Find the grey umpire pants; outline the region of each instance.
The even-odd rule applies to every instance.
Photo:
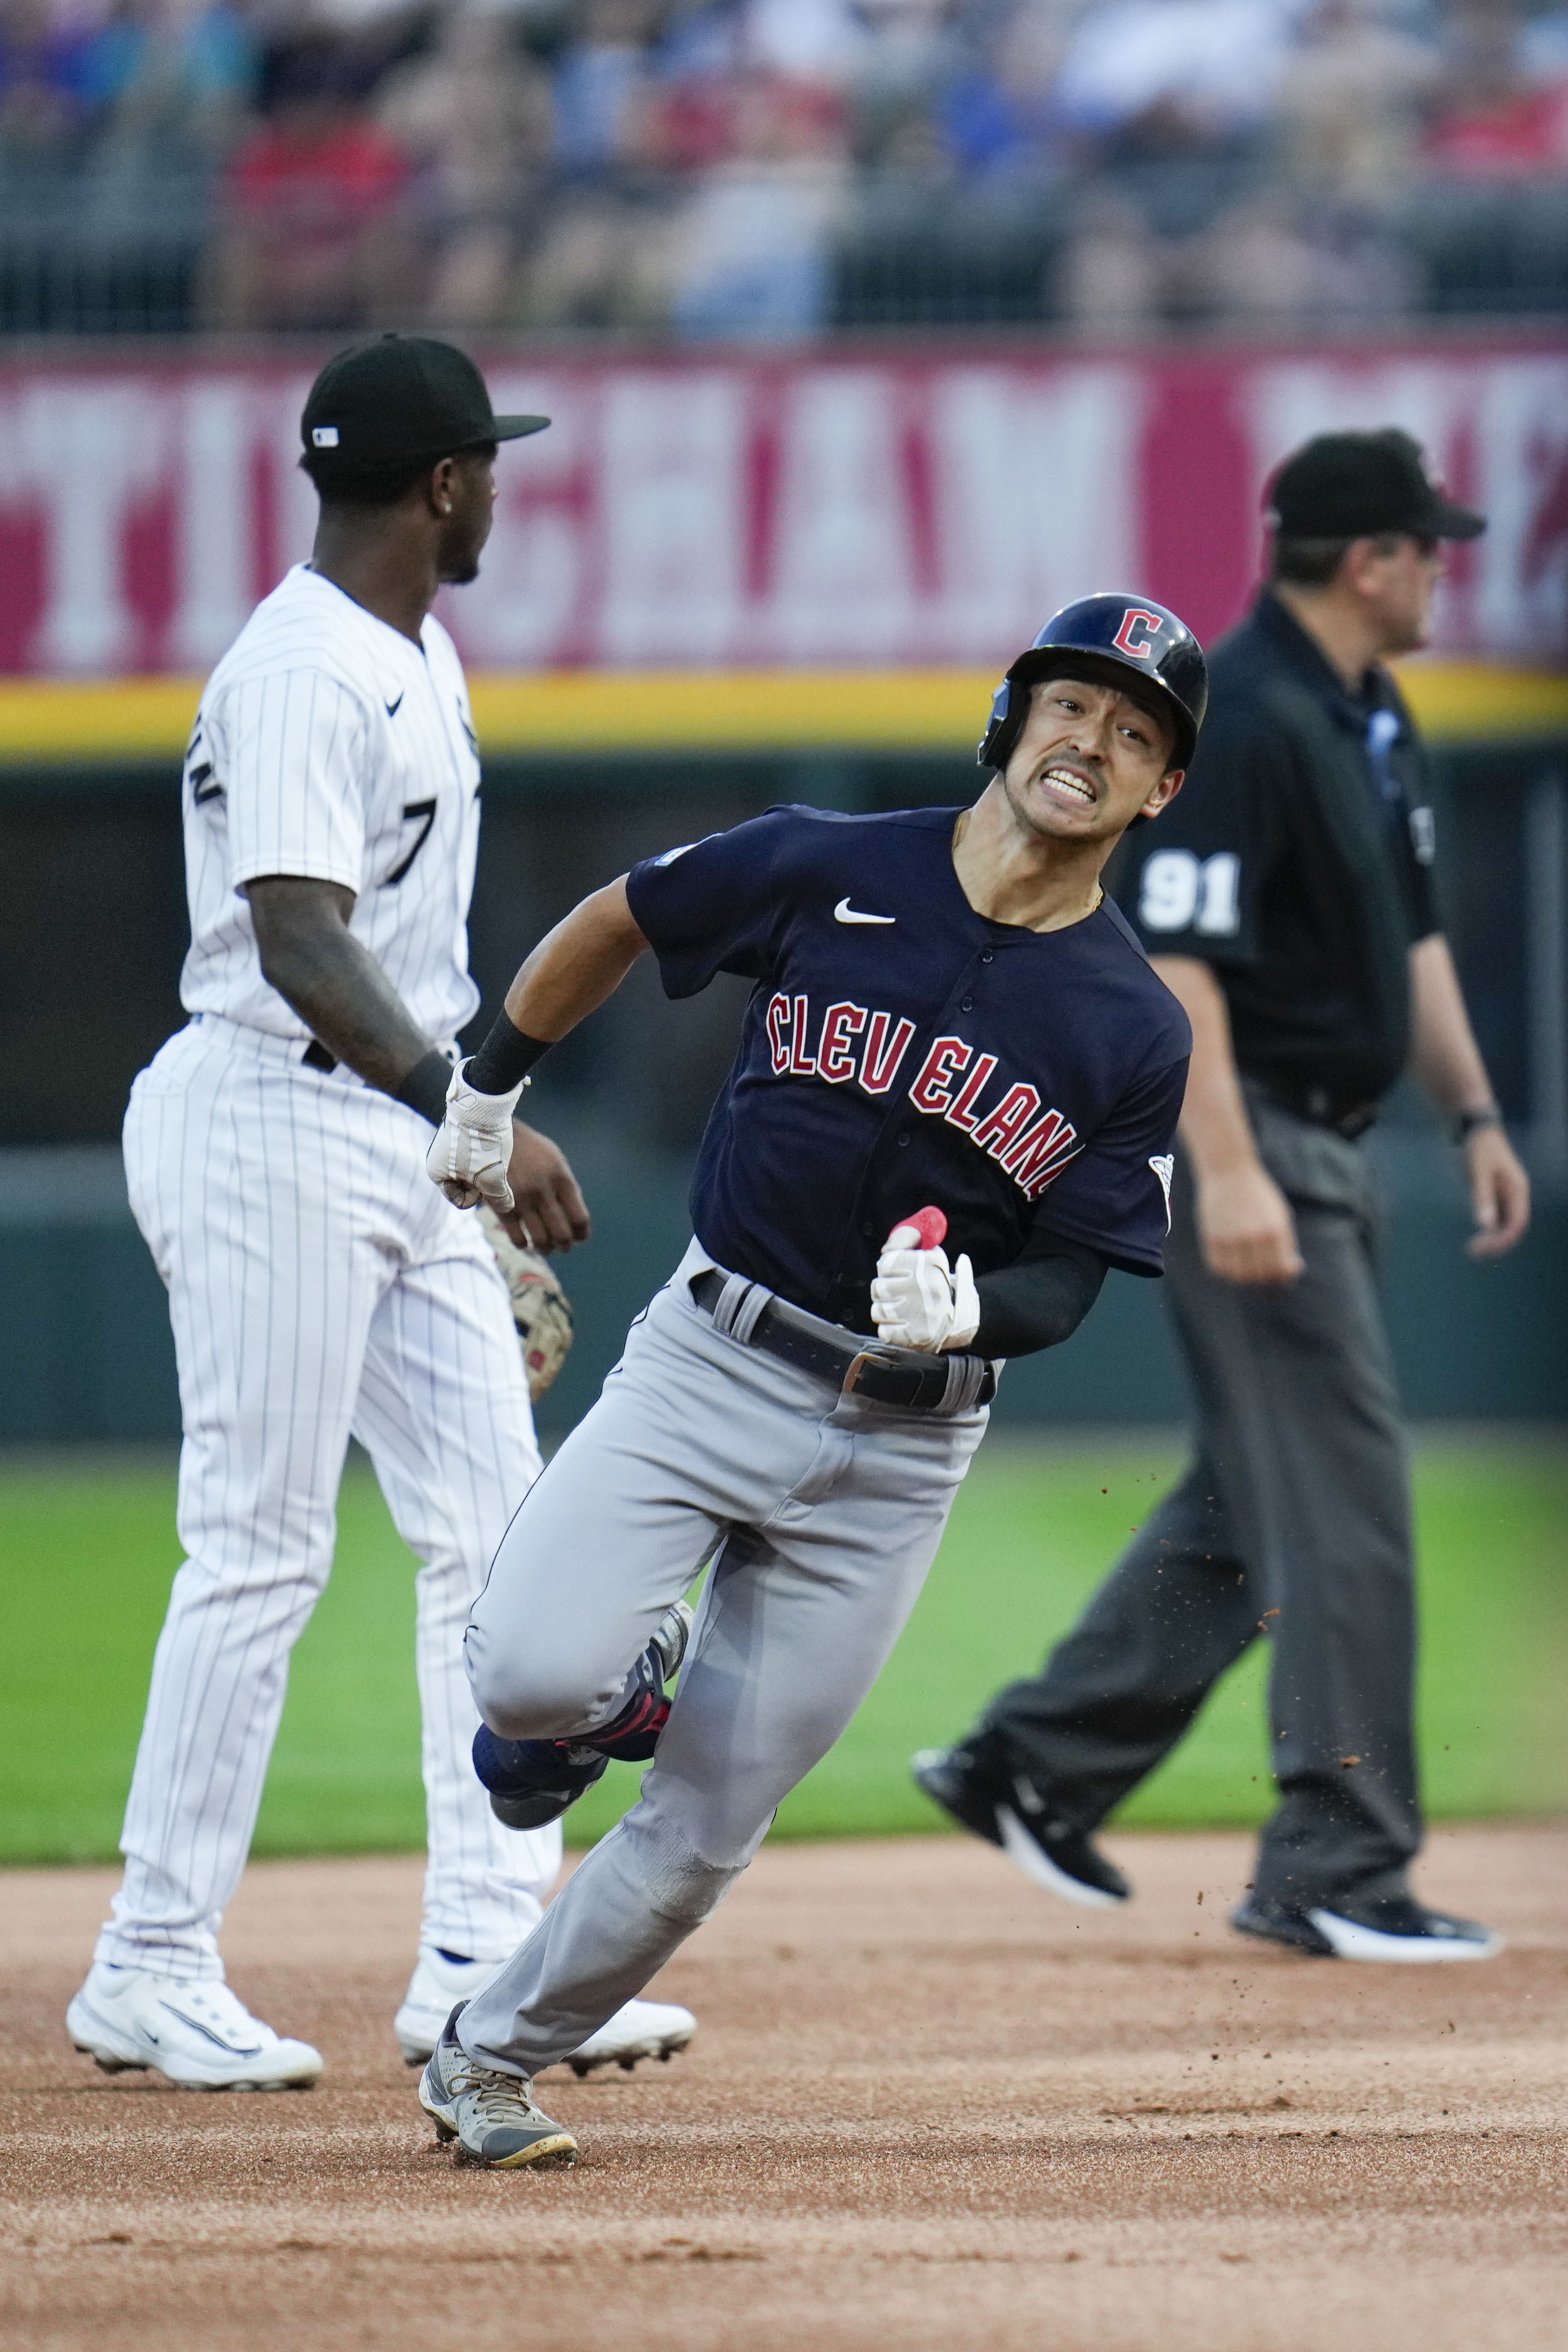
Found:
[[[505,1738],[584,1736],[619,1711],[628,1674],[665,1611],[710,1559],[713,1562],[673,1707],[637,1805],[593,1850],[516,1955],[463,2013],[459,2039],[479,2063],[525,2075],[567,2054],[641,1989],[721,1898],[761,1844],[779,1801],[838,1738],[886,1660],[922,1585],[963,1474],[986,1426],[986,1411],[910,1413],[859,1401],[729,1336],[690,1301],[689,1278],[713,1262],[696,1245],[637,1323],[600,1398],[531,1490],[502,1542],[466,1636],[470,1681],[484,1719]]]
[[[1196,1403],[1196,1455],[1189,1474],[1154,1513],[1039,1675],[1003,1690],[984,1718],[1004,1738],[1009,1763],[1049,1794],[1052,1813],[1077,1828],[1092,1829],[1183,1738],[1215,1682],[1265,1631],[1273,1643],[1269,1706],[1279,1806],[1263,1832],[1255,1883],[1258,1896],[1312,1906],[1339,1894],[1399,1892],[1422,1838],[1412,1721],[1415,1635],[1408,1475],[1391,1360],[1373,1279],[1376,1193],[1362,1148],[1279,1109],[1250,1087],[1247,1097],[1262,1159],[1292,1203],[1305,1272],[1289,1287],[1238,1286],[1211,1276],[1202,1260],[1194,1223],[1190,1170],[1178,1167],[1165,1280]]]

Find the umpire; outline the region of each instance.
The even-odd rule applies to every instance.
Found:
[[[1170,1297],[1196,1405],[1196,1456],[1038,1675],[1005,1688],[962,1746],[916,1758],[916,1779],[967,1828],[1004,1847],[1035,1881],[1083,1903],[1118,1904],[1131,1892],[1091,1832],[1184,1736],[1215,1684],[1264,1630],[1274,1643],[1269,1701],[1279,1798],[1236,1928],[1310,1954],[1372,1960],[1478,1958],[1500,1948],[1489,1930],[1420,1905],[1406,1878],[1422,1837],[1413,1729],[1415,1612],[1408,1473],[1389,1349],[1373,1280],[1377,1198],[1361,1139],[1402,1070],[1411,1067],[1464,1151],[1477,1225],[1470,1255],[1493,1257],[1517,1243],[1529,1223],[1529,1181],[1510,1146],[1470,1029],[1435,900],[1422,750],[1384,658],[1422,646],[1444,541],[1478,537],[1485,519],[1446,501],[1409,436],[1394,430],[1321,436],[1289,459],[1273,482],[1269,577],[1249,617],[1216,647],[1207,721],[1184,791],[1157,831],[1132,836],[1116,887],[1162,976],[1189,1013],[1194,1038],[1165,1257]]]

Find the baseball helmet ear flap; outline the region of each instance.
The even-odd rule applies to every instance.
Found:
[[[977,748],[977,765],[999,770],[1006,766],[1021,730],[1021,711],[1027,704],[1027,692],[1018,698],[1019,715],[1012,716],[1015,700],[1012,687],[1012,677],[1010,673],[998,683],[994,692],[986,730]]]

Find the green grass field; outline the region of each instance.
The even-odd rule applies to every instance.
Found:
[[[65,1456],[0,1463],[0,1581],[5,1637],[0,1673],[0,1862],[96,1861],[114,1853],[151,1659],[177,1552],[171,1461]],[[1037,1663],[1179,1465],[1174,1442],[1123,1436],[1041,1441],[998,1435],[978,1457],[921,1602],[886,1672],[837,1748],[784,1806],[779,1829],[795,1836],[933,1830],[939,1819],[906,1777],[910,1750],[958,1733],[995,1685]],[[1416,1481],[1424,1596],[1421,1722],[1430,1811],[1450,1818],[1568,1809],[1563,1689],[1568,1660],[1568,1453],[1526,1433],[1421,1444]],[[256,1847],[270,1854],[409,1849],[424,1836],[412,1656],[412,1569],[364,1464],[353,1463],[343,1487],[335,1574],[295,1657],[289,1691]],[[1165,1825],[1254,1822],[1268,1804],[1259,1646],[1218,1692],[1194,1736],[1126,1810],[1129,1822]],[[602,1833],[636,1793],[637,1774],[617,1766],[569,1819],[584,1843]]]

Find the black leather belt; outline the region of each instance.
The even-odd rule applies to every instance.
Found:
[[[1346,1139],[1354,1139],[1376,1123],[1380,1107],[1378,1100],[1355,1100],[1331,1092],[1327,1088],[1279,1076],[1270,1076],[1263,1082],[1265,1092],[1273,1102],[1305,1122],[1324,1127]]]
[[[329,1074],[338,1066],[337,1059],[317,1040],[312,1039],[301,1057],[302,1065],[323,1074]]]
[[[843,1392],[905,1410],[932,1411],[945,1404],[952,1393],[955,1375],[976,1360],[955,1355],[930,1355],[872,1339],[825,1321],[776,1297],[770,1297],[746,1332],[744,1341],[841,1389]],[[689,1289],[695,1303],[711,1315],[731,1278],[719,1268],[709,1268],[691,1278]],[[995,1369],[987,1361],[969,1404],[989,1404],[995,1392]]]

